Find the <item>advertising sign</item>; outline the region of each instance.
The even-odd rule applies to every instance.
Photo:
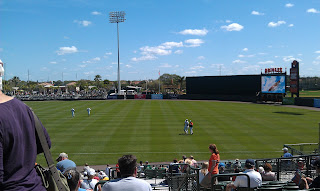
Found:
[[[179,97],[179,95],[177,94],[169,94],[169,98],[172,99],[178,99]]]
[[[151,97],[151,99],[163,99],[163,94],[152,94]]]
[[[108,95],[107,99],[117,99],[117,95]]]
[[[134,99],[146,99],[146,94],[136,94],[135,96],[134,94]]]
[[[261,76],[261,92],[264,93],[285,93],[285,76]]]

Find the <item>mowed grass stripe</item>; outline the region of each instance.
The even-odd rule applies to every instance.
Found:
[[[209,156],[208,147],[209,143],[216,143],[221,153],[221,159],[280,157],[283,144],[287,143],[318,142],[318,132],[319,112],[278,106],[241,103],[201,101],[192,101],[142,100],[107,100],[105,101],[60,101],[38,102],[27,102],[35,111],[49,132],[52,142],[52,152],[54,157],[61,152],[67,152],[76,163],[81,165],[87,162],[92,165],[97,164],[115,163],[122,154],[133,153],[137,155],[139,160],[148,160],[153,162],[170,161],[174,158],[180,158],[184,154],[188,155],[193,154],[197,160],[207,160]],[[194,122],[194,130],[195,134],[191,136],[179,135],[183,133],[184,121],[187,117]],[[71,118],[71,108],[76,108],[76,118]],[[92,115],[88,118],[86,110],[87,106],[92,109]],[[38,162],[44,162],[40,158]]]

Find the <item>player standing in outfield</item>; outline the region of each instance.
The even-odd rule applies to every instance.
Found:
[[[184,130],[186,135],[188,133],[188,129],[189,123],[187,118],[185,121]]]
[[[90,117],[91,108],[87,108],[88,117],[89,115]]]
[[[189,125],[190,129],[190,134],[193,135],[193,123],[190,119]]]
[[[72,117],[75,117],[75,109],[73,108],[71,109]]]

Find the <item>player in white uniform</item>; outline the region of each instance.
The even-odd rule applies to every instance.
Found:
[[[189,123],[187,118],[185,121],[184,130],[186,135],[188,133],[188,129]]]
[[[88,117],[89,115],[90,117],[91,108],[87,108]]]
[[[71,109],[72,117],[75,117],[75,109],[73,108]]]

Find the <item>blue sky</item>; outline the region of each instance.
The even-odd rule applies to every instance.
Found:
[[[320,0],[314,0],[213,0],[58,0],[0,0],[0,58],[6,65],[6,79],[18,76],[25,81],[29,70],[31,80],[45,81],[50,80],[62,80],[62,72],[64,80],[93,79],[95,75],[100,74],[103,79],[117,80],[117,35],[116,24],[109,23],[109,11],[126,11],[126,21],[119,24],[120,38],[120,56],[121,80],[141,80],[158,78],[158,71],[186,76],[221,75],[259,74],[262,69],[272,67],[290,68],[290,63],[295,59],[300,62],[300,76],[319,76],[320,70]]]

